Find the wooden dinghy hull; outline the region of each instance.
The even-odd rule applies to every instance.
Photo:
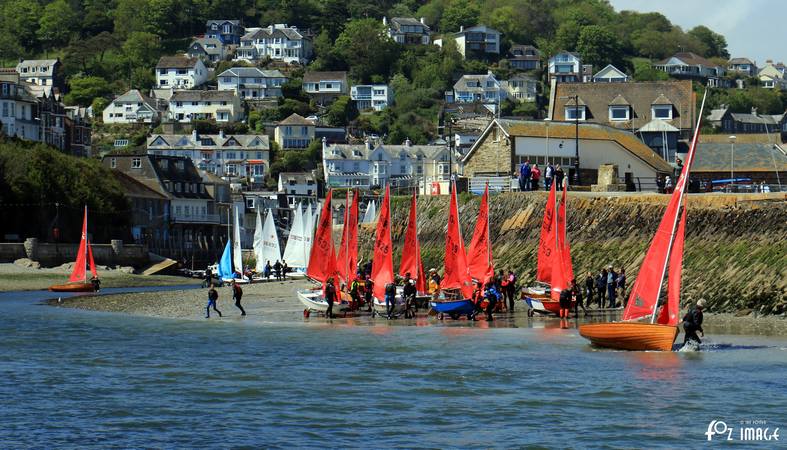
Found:
[[[87,282],[89,283],[69,283],[49,286],[48,290],[54,292],[95,292],[94,284]]]
[[[608,348],[638,351],[670,351],[678,333],[678,328],[674,326],[634,322],[607,322],[609,323],[586,324],[579,327],[579,334],[590,341],[592,345]]]

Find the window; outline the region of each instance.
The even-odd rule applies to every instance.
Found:
[[[110,167],[114,169],[115,168],[117,167],[117,159],[115,158],[111,158],[110,161]]]
[[[249,209],[254,209],[255,207],[255,203],[254,198],[246,198],[246,207]]]
[[[308,128],[306,126],[302,126],[301,129],[301,135],[305,136],[308,135]]]
[[[653,105],[652,108],[652,114],[653,118],[660,119],[665,119],[667,120],[672,119],[672,105]]]
[[[565,114],[566,120],[585,120],[585,106],[573,107],[575,106],[567,106],[565,109]]]
[[[609,106],[609,121],[622,121],[629,120],[629,106]]]
[[[130,167],[137,169],[141,168],[141,158],[133,158],[132,161],[132,166]]]

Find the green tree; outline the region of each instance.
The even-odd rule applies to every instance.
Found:
[[[131,76],[131,87],[143,91],[145,91],[155,87],[156,79],[153,70],[147,67],[136,67],[132,69]]]
[[[729,59],[730,55],[727,49],[727,43],[725,37],[713,31],[704,25],[700,25],[695,27],[688,31],[688,35],[692,36],[704,44],[708,48],[708,52],[704,55],[707,57],[718,57],[726,59]]]
[[[127,38],[134,32],[144,31],[146,28],[146,16],[144,13],[148,6],[148,0],[117,0],[116,6],[113,13],[114,21],[114,31],[123,39]]]
[[[77,18],[76,14],[66,0],[56,0],[47,5],[44,9],[39,21],[39,27],[38,34],[41,40],[49,46],[59,46],[67,43],[74,31],[77,24]]]
[[[101,65],[107,52],[118,48],[119,44],[114,35],[107,32],[102,32],[97,35],[84,39],[77,39],[72,41],[64,50],[63,62],[67,70],[74,72],[77,70],[87,73],[95,72],[96,67]]]
[[[590,25],[582,28],[577,46],[577,50],[581,55],[584,64],[593,64],[594,67],[599,68],[606,66],[607,64],[622,65],[622,53],[616,35],[606,27],[599,25]]]
[[[354,102],[350,98],[349,96],[341,96],[331,104],[325,117],[330,124],[334,126],[347,126],[358,114],[358,112]]]
[[[388,35],[381,21],[374,19],[358,19],[349,21],[335,42],[335,53],[345,61],[349,68],[351,78],[360,82],[368,82],[373,74],[387,76],[390,72],[398,51],[398,47]]]
[[[39,19],[41,16],[42,10],[38,2],[23,0],[10,0],[0,7],[0,26],[0,36],[5,36],[3,40],[10,43],[8,48],[0,47],[0,51],[9,52],[13,49],[18,50],[20,55],[26,50],[30,50],[37,46],[38,42],[37,40],[39,24]]]
[[[69,105],[90,106],[95,98],[102,97],[109,95],[112,91],[110,85],[104,78],[92,76],[84,76],[86,77],[72,78],[69,83],[70,87],[69,91],[64,98],[65,103]]]
[[[155,34],[161,37],[165,37],[173,33],[173,20],[175,16],[176,4],[174,0],[147,0],[148,4],[144,12],[145,18],[145,31]]]
[[[92,109],[94,117],[101,118],[104,110],[110,103],[106,98],[100,97],[96,97],[91,104]]]
[[[669,76],[665,72],[654,69],[650,60],[639,58],[633,61],[634,72],[633,73],[633,77],[635,81],[659,81],[668,80]]]
[[[458,31],[462,27],[476,26],[479,22],[480,10],[480,6],[475,0],[450,0],[444,10],[440,20],[440,29],[445,33]]]
[[[556,31],[555,38],[555,42],[556,50],[575,51],[577,50],[582,27],[582,26],[575,21],[572,20],[561,23]]]
[[[150,67],[154,65],[159,57],[161,45],[161,41],[158,35],[146,32],[136,31],[131,33],[122,47],[127,63],[132,67]]]

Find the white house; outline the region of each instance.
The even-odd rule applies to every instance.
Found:
[[[65,78],[62,69],[62,63],[57,59],[46,59],[44,60],[23,60],[18,63],[16,67],[16,71],[19,75],[21,81],[36,85],[48,87],[47,94],[54,88],[63,94],[65,86]]]
[[[310,37],[306,36],[296,27],[291,27],[284,24],[275,24],[264,28],[253,28],[247,29],[247,33],[241,37],[240,44],[236,53],[235,60],[257,61],[266,58],[273,60],[282,61],[291,64],[306,64],[312,57],[312,41]]]
[[[25,140],[36,141],[43,141],[41,130],[41,121],[37,114],[39,110],[37,98],[25,89],[25,83],[21,83],[17,73],[0,73],[0,132],[8,136],[15,136]]]
[[[601,70],[593,75],[592,82],[625,82],[629,81],[629,76],[625,73],[614,66],[610,64]]]
[[[156,66],[156,84],[159,88],[190,89],[200,86],[206,82],[208,78],[208,72],[203,62],[198,58],[193,58],[182,56],[162,56]]]
[[[224,71],[217,76],[219,90],[231,90],[235,92],[244,100],[255,100],[269,98],[277,98],[282,96],[282,85],[286,83],[287,79],[279,70],[264,70],[254,67],[234,67]]]
[[[191,58],[198,58],[211,63],[219,62],[225,58],[225,48],[223,43],[217,38],[203,37],[195,39],[189,46],[189,47],[185,55]]]
[[[760,81],[760,85],[764,88],[771,89],[783,89],[787,87],[787,81],[782,71],[780,71],[778,67],[771,62],[767,62],[763,68],[759,70],[758,75],[757,75]]]
[[[373,85],[356,85],[351,87],[351,99],[356,102],[358,111],[373,109],[376,111],[382,111],[393,103],[393,99],[392,90],[386,84],[377,84]]]
[[[414,186],[418,183],[425,183],[447,181],[450,175],[450,165],[452,161],[456,170],[457,158],[450,158],[449,148],[444,145],[414,145],[407,139],[403,145],[391,145],[376,143],[369,140],[363,144],[328,144],[323,140],[323,168],[327,187],[355,187],[367,189],[373,186],[384,186],[387,182],[394,186]]]
[[[550,84],[554,79],[558,82],[582,82],[582,62],[579,54],[563,51],[549,58],[548,68]]]
[[[260,183],[267,172],[270,159],[270,145],[268,135],[227,135],[222,132],[216,135],[199,135],[196,130],[189,134],[154,134],[147,139],[147,154],[189,157],[198,168],[225,178],[245,178],[254,183]]]
[[[307,148],[311,142],[315,139],[316,127],[314,121],[305,118],[293,112],[293,114],[276,124],[274,135],[275,142],[283,149],[300,149]]]
[[[389,23],[386,17],[383,17],[383,25],[387,27],[389,37],[399,44],[407,44],[428,45],[430,42],[430,27],[425,22],[425,18],[418,19],[407,17],[397,17],[391,18]]]
[[[318,193],[316,180],[312,173],[308,172],[280,172],[278,179],[278,192],[286,194],[287,203],[291,208],[298,204],[298,202],[307,201],[310,203],[315,203]]]
[[[736,72],[751,77],[756,76],[758,72],[758,68],[754,62],[747,58],[731,58],[728,63],[727,70],[730,72]]]
[[[158,121],[160,117],[160,112],[156,107],[156,101],[142,94],[137,89],[132,89],[114,99],[104,110],[102,114],[104,123],[142,123],[149,124]]]
[[[303,90],[321,104],[330,102],[343,95],[348,95],[349,89],[347,78],[347,72],[343,71],[334,71],[330,72],[324,71],[311,71],[305,73],[303,77]]]
[[[501,32],[484,25],[478,25],[471,27],[465,28],[461,25],[459,32],[445,35],[443,38],[434,40],[435,45],[442,47],[444,39],[454,39],[456,43],[459,53],[465,58],[477,55],[492,54],[500,54],[500,48]]]
[[[454,101],[459,103],[480,102],[490,104],[496,104],[506,97],[506,91],[501,88],[501,84],[490,70],[487,74],[481,75],[464,75],[453,85],[454,97]]]
[[[508,97],[518,102],[535,102],[538,94],[538,81],[532,77],[522,74],[517,74],[507,80],[502,81],[501,85],[506,92]]]
[[[187,123],[193,120],[214,120],[218,122],[234,122],[243,119],[243,111],[240,99],[233,91],[178,90],[170,96],[168,114],[169,118],[178,122],[183,122]]]
[[[721,77],[726,73],[724,68],[698,55],[691,52],[680,52],[664,60],[658,62],[653,66],[655,69],[663,71],[676,78],[684,78],[693,79],[706,82],[709,87],[722,87]]]

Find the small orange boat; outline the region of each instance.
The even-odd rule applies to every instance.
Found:
[[[612,323],[601,323],[581,325],[579,329],[580,335],[591,341],[591,344],[600,347],[640,351],[671,351],[679,329],[675,326],[637,322],[614,322]]]
[[[69,283],[57,285],[53,285],[48,288],[49,291],[56,292],[94,292],[96,287],[91,283],[84,283],[78,282],[76,283]]]
[[[88,270],[96,280],[98,277],[93,256],[92,247],[87,235],[87,207],[85,207],[80,245],[76,256],[76,260],[68,283],[49,286],[49,291],[56,292],[96,292],[96,286],[92,283],[88,277]]]

